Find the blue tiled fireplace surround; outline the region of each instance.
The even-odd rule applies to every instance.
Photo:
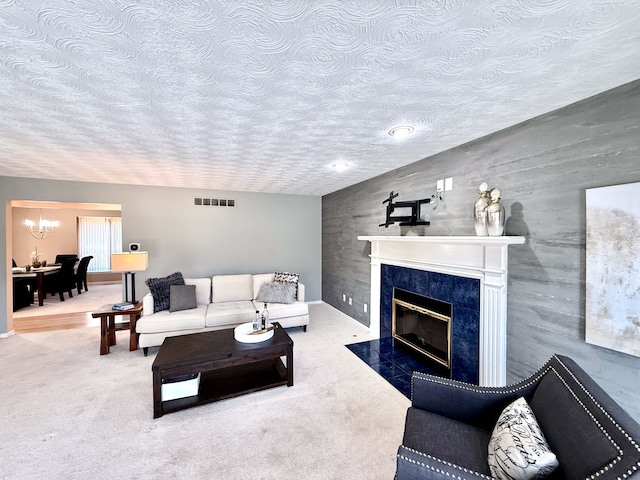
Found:
[[[452,304],[452,354],[451,378],[458,380],[477,384],[479,379],[479,335],[480,303],[480,281],[475,279],[391,265],[381,264],[380,340],[347,345],[350,350],[407,396],[410,397],[410,377],[414,370],[435,373],[427,363],[423,364],[393,346],[392,333],[392,304],[394,288],[398,288]]]

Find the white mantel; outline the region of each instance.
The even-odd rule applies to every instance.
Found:
[[[386,264],[471,278],[480,279],[480,329],[479,385],[484,386],[502,386],[506,384],[506,349],[508,246],[525,243],[525,238],[520,236],[480,237],[474,236],[360,236],[357,239],[371,242],[371,277],[370,332],[376,339],[380,334],[380,305],[381,265]]]

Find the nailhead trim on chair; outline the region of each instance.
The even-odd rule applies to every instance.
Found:
[[[405,446],[406,449],[418,455],[420,455],[448,466],[463,471],[461,472],[470,473],[485,479],[491,480],[491,477],[482,474],[443,460]],[[405,456],[401,454],[396,455],[402,459],[411,463],[417,464],[421,466],[429,469],[438,473],[444,474],[458,480],[465,480],[465,477],[443,471],[431,465],[428,465]]]
[[[554,374],[556,374],[559,379],[568,391],[569,391],[576,401],[583,409],[591,419],[602,432],[618,452],[620,454],[615,459],[598,471],[587,478],[591,479],[595,479],[610,468],[612,468],[615,464],[621,460],[621,455],[625,452],[616,444],[607,431],[597,420],[566,382],[553,367],[552,370]],[[586,391],[585,387],[572,375],[571,375],[577,384],[585,391]],[[567,367],[563,365],[567,371],[568,371]],[[600,406],[600,410],[604,411]]]
[[[608,433],[579,399],[566,382],[552,366],[548,365],[532,375],[527,383],[519,386],[519,388],[513,388],[515,385],[504,387],[497,387],[475,388],[469,384],[449,379],[442,379],[417,372],[413,373],[413,377],[417,377],[422,380],[445,385],[449,385],[461,389],[486,394],[492,394],[515,393],[535,383],[550,370],[556,374],[566,388],[587,413],[592,420],[600,429],[619,452],[619,456],[600,470],[588,477],[588,480],[594,480],[607,471],[620,461],[624,451],[616,444]],[[612,423],[630,442],[639,453],[640,447],[636,441],[619,425],[613,419],[603,407],[596,401],[588,390],[578,380],[569,369],[556,355],[552,356],[564,367],[566,371],[581,388],[583,391]],[[640,468],[640,461],[619,478],[617,476],[618,480],[626,479]],[[414,396],[413,385],[413,380],[411,383],[411,395],[412,401]]]
[[[471,384],[466,383],[450,379],[445,379],[418,372],[413,372],[413,377],[417,377],[423,380],[444,385],[447,385],[464,390],[472,391],[477,393],[490,394],[516,393],[521,390],[526,388],[535,383],[551,369],[551,365],[541,369],[530,377],[530,381],[516,388],[515,385],[503,387],[480,387],[476,388]],[[412,389],[411,394],[412,401],[414,394],[412,381],[411,386]]]
[[[636,441],[625,431],[622,428],[594,398],[588,390],[578,380],[564,363],[556,357],[559,363],[564,367],[566,371],[580,387],[583,391],[600,410],[611,422],[629,441],[638,452],[640,452],[640,447]],[[562,378],[559,376],[565,386],[582,406],[592,419],[605,434],[619,451],[620,455],[613,461],[602,469],[591,476],[590,479],[594,479],[606,471],[616,463],[621,460],[621,456],[624,455],[624,451],[611,439],[609,435],[581,401],[577,398],[575,394]],[[637,471],[640,466],[640,461],[619,478],[618,476],[618,480],[627,478],[635,472]]]

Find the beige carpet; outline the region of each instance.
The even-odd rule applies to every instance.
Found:
[[[122,283],[100,284],[96,284],[92,283],[88,285],[89,291],[83,290],[81,294],[77,294],[77,290],[74,289],[72,298],[69,298],[67,294],[64,295],[65,300],[61,302],[58,295],[48,295],[44,300],[43,306],[39,306],[37,296],[34,304],[19,310],[13,313],[13,318],[25,318],[37,316],[84,312],[90,312],[96,310],[103,305],[116,303],[122,301]]]
[[[299,328],[289,330],[294,343],[294,387],[280,387],[167,415],[153,420],[151,367],[157,348],[146,359],[141,351],[128,352],[126,332],[118,332],[118,342],[109,355],[98,356],[98,327],[19,335],[0,340],[1,385],[0,478],[5,479],[224,479],[392,479],[395,471],[395,454],[401,439],[408,400],[349,351],[344,344],[370,339],[366,328],[326,304],[310,305],[311,323],[306,334]]]

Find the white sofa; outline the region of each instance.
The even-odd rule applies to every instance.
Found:
[[[274,273],[268,274],[216,275],[211,278],[184,278],[185,285],[195,285],[197,308],[172,312],[165,310],[154,313],[154,299],[150,292],[143,297],[143,309],[141,318],[136,322],[136,330],[139,336],[138,344],[147,355],[148,347],[161,345],[166,337],[195,333],[234,327],[240,324],[253,321],[256,310],[263,311],[263,303],[256,300],[262,285],[273,281]],[[305,332],[309,321],[308,306],[304,301],[305,289],[303,284],[298,283],[297,300],[291,304],[268,303],[269,320],[278,323],[285,328],[301,326]]]

